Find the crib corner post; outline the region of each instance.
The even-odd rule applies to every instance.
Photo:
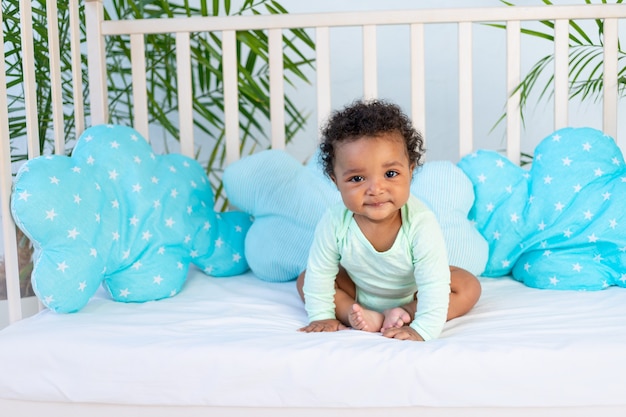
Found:
[[[102,0],[85,0],[85,12],[86,26],[88,70],[91,123],[91,125],[106,123],[108,120],[106,70],[106,66],[104,36],[102,32],[102,24],[104,20],[103,7]]]

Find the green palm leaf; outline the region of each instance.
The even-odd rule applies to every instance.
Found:
[[[599,20],[594,21],[597,34],[592,35],[587,32],[576,21],[570,20],[569,46],[569,97],[595,101],[601,99],[603,91],[603,51],[604,31],[603,22]],[[511,94],[519,92],[521,97],[520,104],[520,111],[523,121],[525,110],[533,93],[538,90],[538,101],[553,95],[553,67],[554,55],[550,54],[537,60],[517,87]],[[521,33],[554,42],[554,23],[550,21],[540,21],[549,31],[522,28]],[[626,56],[620,45],[618,52],[618,90],[620,97],[624,96],[626,85],[626,67],[623,62]],[[497,120],[496,125],[505,119],[506,113]],[[545,5],[552,5],[551,0],[542,0]],[[505,28],[505,25],[491,24],[492,27]],[[509,6],[516,6],[512,2],[500,1]],[[546,78],[543,84],[538,83],[542,78]],[[592,0],[584,0],[588,4],[592,4]],[[616,3],[622,3],[623,0],[617,0]],[[542,76],[548,73],[547,77]]]
[[[225,162],[223,109],[223,81],[221,69],[221,39],[218,33],[191,33],[192,75],[194,124],[198,149],[196,156],[205,166],[218,197],[222,199],[221,173]],[[241,153],[245,154],[269,147],[269,92],[268,41],[266,31],[238,31],[237,36]],[[145,46],[148,110],[151,132],[162,132],[163,143],[167,150],[167,141],[179,139],[175,47],[175,38],[169,34],[145,35]],[[201,0],[197,2],[156,0],[112,0],[105,3],[104,19],[146,19],[185,16],[205,16],[258,14],[263,13],[282,14],[288,12],[279,2],[268,0],[247,0],[236,10],[229,0]],[[2,0],[8,97],[12,143],[25,140],[26,130],[19,16],[19,0]],[[108,79],[110,122],[130,125],[134,124],[130,58],[130,40],[128,36],[112,36],[106,38],[107,74]],[[46,0],[32,0],[37,87],[38,129],[40,137],[40,152],[51,152],[53,140],[46,11]],[[314,43],[305,30],[298,29],[284,32],[284,77],[286,83],[293,84],[297,81],[308,81],[304,69],[313,65]],[[64,107],[65,137],[67,142],[74,141],[73,97],[70,47],[69,42],[69,14],[67,2],[58,2],[59,32],[61,42],[62,90]],[[287,96],[285,100],[286,130],[287,142],[303,128],[309,114]],[[82,55],[82,84],[87,85],[86,55]],[[25,159],[26,155],[17,152],[11,157],[15,161]],[[88,97],[83,93],[88,117]],[[85,22],[82,5],[80,11],[81,21]],[[84,43],[84,22],[81,28]]]

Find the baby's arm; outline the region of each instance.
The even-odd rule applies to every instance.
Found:
[[[428,213],[422,212],[414,222],[412,230],[413,234],[413,250],[414,273],[418,291],[417,296],[417,304],[414,319],[409,326],[425,341],[439,337],[446,321],[449,301],[450,285],[450,271],[445,244],[441,230],[432,212]]]
[[[305,306],[310,323],[300,330],[308,332],[335,331],[345,327],[336,318],[334,298],[335,294],[335,281],[339,268],[339,256],[334,231],[335,225],[328,211],[322,218],[316,227],[313,241],[310,249],[308,262],[304,278],[303,290]]]

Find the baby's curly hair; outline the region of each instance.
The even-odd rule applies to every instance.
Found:
[[[410,163],[414,163],[416,168],[422,164],[421,159],[425,151],[423,137],[414,127],[408,116],[404,114],[399,106],[382,100],[357,100],[344,108],[333,112],[321,132],[322,140],[320,147],[320,159],[325,173],[332,179],[335,159],[335,148],[338,143],[355,140],[365,136],[378,136],[385,133],[398,132],[404,139]]]

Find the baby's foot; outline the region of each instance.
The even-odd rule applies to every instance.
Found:
[[[383,314],[372,310],[365,309],[358,304],[353,304],[352,309],[348,317],[351,327],[358,330],[373,332],[379,332],[384,318]]]
[[[384,318],[381,328],[383,332],[387,329],[392,328],[398,328],[402,327],[410,322],[411,320],[409,313],[404,309],[400,307],[397,307],[386,310],[383,312]]]

